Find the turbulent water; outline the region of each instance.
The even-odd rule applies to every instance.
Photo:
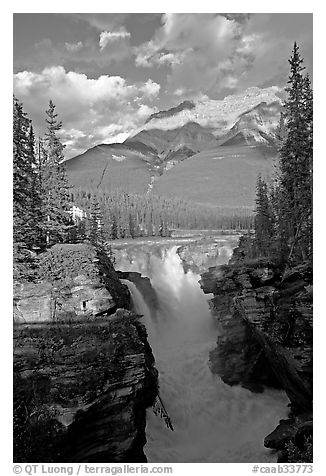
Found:
[[[276,456],[262,446],[264,437],[275,428],[280,418],[286,417],[287,405],[288,401],[283,392],[268,390],[261,394],[255,394],[240,387],[231,387],[223,383],[219,377],[212,374],[208,366],[209,351],[216,345],[217,330],[209,311],[208,302],[209,296],[204,295],[198,283],[200,276],[190,271],[185,273],[180,259],[173,244],[149,245],[134,246],[120,255],[117,261],[117,268],[125,271],[129,270],[138,271],[149,277],[159,299],[159,310],[154,314],[145,302],[142,295],[132,282],[129,286],[136,311],[144,316],[143,321],[146,325],[159,373],[160,394],[174,426],[174,432],[169,430],[162,419],[155,415],[151,409],[148,410],[146,431],[147,443],[144,450],[149,462],[269,462],[276,461]],[[221,247],[218,260],[220,265],[226,263],[232,252],[232,247],[225,242]]]

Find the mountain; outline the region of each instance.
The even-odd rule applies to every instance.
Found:
[[[270,117],[278,115],[276,104],[281,104],[284,92],[275,86],[266,88],[251,87],[238,94],[228,96],[221,100],[216,100],[210,99],[206,96],[201,97],[192,103],[196,106],[190,108],[180,107],[184,103],[161,114],[158,113],[151,115],[144,125],[134,131],[131,135],[136,136],[140,131],[156,129],[163,131],[171,130],[179,128],[190,122],[195,122],[205,128],[209,129],[217,139],[223,138],[228,134],[230,130],[243,115],[252,111],[258,106],[265,102],[265,108],[270,109]],[[179,112],[176,111],[180,108]]]
[[[199,124],[194,122],[189,122],[181,127],[169,130],[151,129],[144,130],[126,140],[124,144],[137,143],[142,143],[155,150],[160,158],[163,166],[170,168],[172,160],[174,164],[184,159],[201,151],[218,147],[218,141],[208,128],[205,128]]]
[[[259,173],[267,179],[272,176],[274,169],[274,159],[276,155],[276,151],[273,147],[261,145],[252,146],[240,145],[238,146],[221,146],[216,149],[203,151],[191,157],[167,171],[154,182],[153,192],[161,196],[176,197],[210,206],[229,208],[231,214],[239,207],[252,209],[254,204],[256,179]]]
[[[253,207],[254,201],[256,176],[260,173],[266,177],[273,174],[273,159],[277,154],[275,147],[275,134],[279,119],[282,93],[277,87],[263,88],[250,88],[240,94],[229,96],[222,100],[212,100],[204,96],[194,101],[185,101],[177,106],[151,115],[142,127],[132,132],[128,139],[122,144],[101,144],[76,157],[66,161],[67,173],[73,185],[85,188],[120,189],[136,193],[153,192],[161,195],[178,197],[211,206],[236,207]]]
[[[104,190],[119,189],[136,193],[142,193],[147,189],[152,177],[158,174],[158,170],[160,165],[160,161],[155,151],[144,144],[131,142],[126,144],[102,144],[88,150],[82,154],[66,161],[65,164],[68,177],[73,186],[89,189],[100,188]]]
[[[258,143],[273,145],[275,144],[275,132],[278,124],[281,108],[281,103],[276,101],[268,105],[265,101],[260,103],[249,111],[241,114],[239,119],[226,135],[223,145],[254,145]]]

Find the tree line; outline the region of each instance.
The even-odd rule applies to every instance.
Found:
[[[215,229],[246,230],[253,227],[254,220],[252,214],[246,210],[228,216],[226,210],[206,207],[193,203],[173,198],[169,199],[152,194],[133,194],[118,190],[109,191],[76,189],[71,192],[71,201],[79,208],[79,216],[75,216],[77,240],[90,235],[92,229],[96,228],[96,224],[106,240],[113,240],[123,238],[135,238],[143,236],[158,236],[165,237],[170,236],[172,229]]]
[[[293,265],[303,260],[312,260],[313,242],[312,188],[313,180],[313,94],[309,74],[303,74],[304,68],[298,45],[295,42],[290,61],[290,73],[286,90],[288,96],[284,103],[278,130],[279,154],[279,168],[271,184],[267,184],[260,176],[257,180],[256,193],[255,235],[254,245],[256,254],[267,256],[272,254],[278,256],[282,262],[289,266]]]

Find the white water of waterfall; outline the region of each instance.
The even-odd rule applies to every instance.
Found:
[[[131,263],[119,263],[119,268],[131,269],[149,277],[159,299],[160,308],[156,315],[155,319],[151,318],[151,312],[139,291],[133,283],[128,284],[137,313],[144,315],[143,321],[147,328],[150,342],[154,354],[159,375],[160,394],[174,426],[174,432],[170,431],[159,417],[155,416],[150,408],[147,412],[147,424],[146,429],[147,443],[144,450],[149,462],[276,462],[276,455],[263,447],[263,438],[276,427],[280,418],[286,418],[288,400],[283,392],[269,389],[259,395],[237,386],[231,387],[223,383],[219,377],[211,373],[208,364],[209,352],[216,346],[217,330],[208,307],[208,297],[201,290],[198,281],[201,277],[190,271],[185,273],[175,247],[165,248],[161,246],[160,253],[152,253],[150,247],[147,251],[134,249]],[[225,244],[219,255],[219,265],[227,262],[231,252]]]
[[[143,298],[141,293],[133,282],[126,280],[121,280],[122,283],[127,285],[130,293],[133,305],[134,311],[140,315],[144,317],[142,321],[146,326],[148,332],[151,327],[151,311],[146,303]]]

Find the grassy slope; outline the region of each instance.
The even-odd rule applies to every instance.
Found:
[[[152,158],[137,151],[133,151],[119,145],[113,147],[102,145],[93,148],[81,155],[69,160],[65,163],[69,179],[72,184],[78,187],[87,188],[96,188],[100,184],[99,188],[103,190],[122,189],[126,191],[137,193],[142,193],[147,189],[150,178],[153,173],[153,167],[145,159]]]
[[[154,192],[163,196],[172,196],[213,206],[228,207],[232,208],[241,206],[246,207],[253,207],[254,203],[256,178],[260,172],[265,178],[273,174],[273,157],[275,153],[273,149],[260,146],[231,146],[229,147],[220,147],[213,151],[204,151],[189,158],[168,171],[154,183]]]

